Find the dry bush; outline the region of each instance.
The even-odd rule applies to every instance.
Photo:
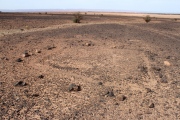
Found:
[[[76,13],[72,16],[74,16],[73,22],[76,23],[80,23],[80,22],[83,18],[82,13],[81,15],[79,11],[78,13]]]
[[[142,19],[146,20],[144,21],[147,23],[151,21],[151,17],[148,15]]]

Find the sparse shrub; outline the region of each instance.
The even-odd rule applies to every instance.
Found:
[[[80,22],[83,18],[83,17],[80,13],[80,12],[76,13],[75,12],[73,22],[76,23],[80,23]]]
[[[177,21],[177,18],[173,19],[176,21]]]
[[[148,15],[142,19],[146,20],[144,21],[147,23],[151,21],[151,17]]]

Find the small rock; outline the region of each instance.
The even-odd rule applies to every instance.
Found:
[[[18,95],[17,94],[13,94],[13,96],[15,100],[19,100],[20,99]]]
[[[5,60],[10,60],[6,57],[3,57],[0,59]]]
[[[24,29],[19,29],[22,31],[24,31]]]
[[[37,53],[41,53],[41,51],[37,49],[36,50],[35,52]]]
[[[19,58],[15,61],[17,62],[21,62],[24,61],[20,58]]]
[[[161,68],[159,67],[153,67],[153,70],[157,71],[161,71]]]
[[[32,97],[39,97],[39,94],[33,94]]]
[[[21,57],[27,57],[31,56],[27,53],[25,53],[21,55],[23,56]]]
[[[155,107],[154,103],[151,103],[149,106],[149,108],[154,108]]]
[[[114,97],[115,96],[113,91],[108,91],[107,94],[108,97]]]
[[[168,82],[166,77],[162,77],[160,80],[161,83],[168,83]]]
[[[117,48],[117,46],[113,46],[112,48]]]
[[[18,82],[13,85],[16,86],[20,86],[20,87],[28,85],[26,83],[22,81],[18,81]]]
[[[164,61],[164,65],[166,66],[170,66],[171,65],[168,61]]]
[[[102,82],[98,82],[98,85],[103,85],[103,83]]]
[[[163,77],[162,73],[159,73],[159,78],[162,78]]]
[[[43,75],[39,75],[38,78],[43,79],[45,77]]]
[[[153,91],[149,88],[146,88],[147,93],[151,92]]]
[[[119,98],[120,101],[124,101],[126,98],[127,97],[123,95],[122,94]]]
[[[115,105],[119,105],[119,103],[115,103]]]
[[[80,85],[70,84],[69,89],[69,91],[81,91],[81,86]]]
[[[166,59],[170,59],[171,57],[172,56],[167,56]]]
[[[91,43],[87,43],[84,45],[88,46],[91,46]]]
[[[139,71],[143,72],[144,73],[148,73],[148,68],[145,66],[138,66]]]
[[[54,44],[53,46],[47,46],[47,50],[51,50],[55,48]]]

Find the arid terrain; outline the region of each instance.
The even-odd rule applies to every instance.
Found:
[[[79,23],[72,23],[73,15],[69,14],[21,13],[0,13],[0,120],[141,120],[180,120],[180,18],[174,19],[172,16],[168,18],[164,17],[152,16],[152,20],[147,24],[142,17],[138,16],[90,14],[83,13],[83,20]]]

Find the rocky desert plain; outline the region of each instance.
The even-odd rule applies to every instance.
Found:
[[[150,14],[152,20],[147,24],[142,18],[147,14],[130,14],[126,13],[122,14],[82,12],[83,20],[79,23],[73,23],[73,17],[72,13],[5,13],[1,12],[0,15],[0,120],[141,120],[180,120],[180,15],[166,15]]]

